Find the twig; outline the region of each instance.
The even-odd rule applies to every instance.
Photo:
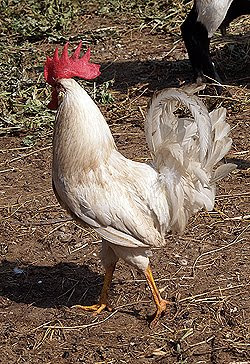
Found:
[[[236,152],[232,152],[232,155],[242,155],[250,153],[249,152],[249,150],[245,150],[245,151]]]
[[[44,147],[39,149],[26,154],[12,159],[3,163],[0,164],[11,163],[15,161],[19,160],[23,158],[25,158],[36,153],[38,153],[44,150],[50,149],[52,146],[53,145],[48,145],[50,146]]]
[[[216,99],[223,100],[232,101],[240,103],[243,101],[241,99],[237,99],[232,97],[222,96],[215,95],[211,95],[203,94],[205,95],[200,95],[200,97],[208,98],[212,99]],[[223,84],[223,85],[219,83],[216,83],[214,84],[215,86],[219,84],[219,85],[223,87],[227,87],[228,86]]]
[[[165,59],[166,58],[178,47],[178,46],[181,40],[182,39],[178,39],[175,43],[175,44],[168,52],[163,55]]]
[[[144,93],[148,91],[148,88],[145,88],[141,93],[141,94],[133,99],[130,103],[131,105],[141,97],[142,97]]]
[[[55,231],[59,229],[63,226],[72,221],[70,220],[66,220],[66,222],[64,222],[50,231],[45,237],[46,238],[50,235]]]
[[[220,292],[227,290],[240,288],[242,287],[246,287],[250,285],[250,284],[241,284],[239,285],[230,287],[220,288],[210,291],[205,292],[203,293],[188,297],[184,298],[180,300],[179,301],[179,302],[183,302],[195,299],[196,298],[204,296],[208,294],[212,294],[219,291]]]
[[[244,193],[229,195],[220,195],[216,196],[216,201],[217,199],[226,198],[232,198],[246,196],[250,195],[250,192],[242,192]]]
[[[17,170],[13,167],[8,169],[2,170],[0,170],[0,173],[11,172]]]
[[[195,267],[198,261],[199,260],[203,257],[207,255],[215,253],[228,248],[233,245],[244,239],[238,239],[249,229],[250,225],[249,223],[242,231],[233,241],[226,245],[219,248],[202,253],[201,255],[197,257],[194,263],[192,268],[193,276],[195,276]]]
[[[1,133],[3,131],[15,130],[18,130],[22,128],[19,126],[14,126],[12,127],[3,127],[5,128],[1,127],[0,129]]]
[[[216,337],[214,336],[212,336],[204,340],[194,344],[192,344],[186,349],[183,351],[185,352],[191,349],[191,348],[195,348],[194,347],[208,343]]]
[[[43,221],[31,224],[31,226],[35,226],[50,225],[54,224],[63,223],[70,221],[71,221],[74,219],[70,217],[63,219],[53,219],[45,221]]]
[[[49,321],[47,322],[42,324],[35,328],[31,330],[32,332],[44,327],[46,327],[46,325],[47,325],[53,322],[54,321]]]
[[[86,247],[87,245],[88,247],[88,243],[86,243],[77,248],[71,250],[70,246],[69,245],[68,250],[69,254],[75,253],[76,252]]]
[[[12,151],[25,150],[33,148],[33,146],[28,146],[30,147],[20,147],[16,148],[4,149],[0,149],[0,152],[8,152]]]
[[[250,215],[244,215],[242,216],[238,216],[230,218],[225,218],[224,221],[239,220],[246,220],[250,219]]]
[[[48,329],[48,328],[55,329],[73,330],[82,329],[90,327],[99,325],[103,323],[108,320],[118,312],[118,310],[116,310],[109,315],[109,316],[102,320],[97,322],[94,322],[90,324],[75,326],[56,326],[46,326],[46,324],[43,326],[41,327]]]
[[[140,105],[139,107],[138,107],[141,114],[143,118],[144,121],[145,119],[145,115]]]

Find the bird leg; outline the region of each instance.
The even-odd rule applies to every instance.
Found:
[[[108,291],[110,287],[112,279],[116,264],[113,264],[105,268],[105,272],[104,281],[99,301],[99,303],[89,306],[75,305],[71,307],[75,308],[79,308],[85,311],[89,311],[93,312],[94,317],[95,316],[102,312],[105,309],[109,310],[107,311],[112,311],[112,308],[108,306]]]
[[[148,266],[144,273],[152,293],[154,301],[156,305],[157,309],[154,315],[154,317],[150,324],[151,327],[153,327],[157,324],[159,320],[164,314],[166,310],[167,306],[167,304],[171,304],[172,303],[168,301],[163,299],[162,298],[154,280],[153,276],[152,271],[149,265]]]

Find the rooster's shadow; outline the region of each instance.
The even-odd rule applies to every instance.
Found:
[[[1,278],[0,285],[0,296],[8,298],[10,301],[19,303],[32,304],[33,306],[45,308],[52,308],[64,306],[69,307],[76,304],[89,305],[97,302],[100,295],[103,281],[103,275],[90,270],[88,266],[84,265],[78,265],[71,263],[61,263],[54,266],[37,266],[29,264],[22,264],[5,260],[0,263],[0,274]]]
[[[9,299],[9,303],[13,302],[26,304],[41,308],[54,308],[71,307],[78,304],[85,305],[91,305],[97,303],[99,299],[103,283],[103,275],[93,271],[86,265],[79,265],[72,263],[60,263],[53,266],[37,266],[30,264],[21,264],[19,262],[3,260],[0,264],[0,305],[6,306],[6,301],[1,302],[1,297]],[[118,309],[121,313],[144,320],[144,318],[141,313],[141,307],[138,309],[134,307]],[[111,283],[111,293],[115,288],[115,284]],[[122,279],[117,281],[119,285],[123,283]]]

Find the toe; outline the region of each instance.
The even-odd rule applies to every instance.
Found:
[[[97,304],[89,306],[75,305],[70,308],[75,308],[80,309],[86,311],[94,312],[98,310],[100,306],[99,304]]]
[[[96,316],[106,309],[107,310],[110,312],[112,311],[112,308],[110,307],[105,303],[100,303],[96,304],[89,306],[75,305],[70,308],[75,308],[80,309],[84,311],[93,312],[93,316]]]

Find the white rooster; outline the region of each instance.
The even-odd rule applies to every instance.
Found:
[[[77,76],[89,79],[100,75],[99,66],[89,63],[90,51],[80,58],[81,42],[73,55],[68,57],[68,43],[64,47],[61,59],[56,48],[53,58],[47,58],[44,72],[46,80],[54,87],[50,108],[58,108],[55,121],[53,143],[53,163],[52,170],[54,191],[61,205],[65,208],[79,221],[92,227],[102,238],[101,260],[105,270],[104,283],[99,303],[92,306],[76,306],[85,310],[93,311],[97,314],[108,307],[107,294],[117,262],[119,258],[143,272],[150,287],[157,308],[153,322],[154,325],[166,309],[167,301],[162,298],[155,284],[149,264],[150,248],[163,247],[166,243],[165,234],[171,230],[180,232],[184,230],[190,216],[202,208],[213,209],[215,194],[215,182],[229,173],[235,166],[230,164],[220,166],[214,171],[213,166],[223,158],[230,148],[231,140],[228,136],[230,127],[225,121],[226,111],[222,107],[209,114],[203,103],[195,96],[191,95],[196,89],[191,87],[184,89],[166,89],[154,95],[148,107],[145,126],[147,141],[153,158],[152,165],[136,162],[126,158],[118,152],[110,130],[99,108],[84,90],[72,77]],[[192,117],[179,119],[173,114],[179,102],[183,104],[191,111]]]

